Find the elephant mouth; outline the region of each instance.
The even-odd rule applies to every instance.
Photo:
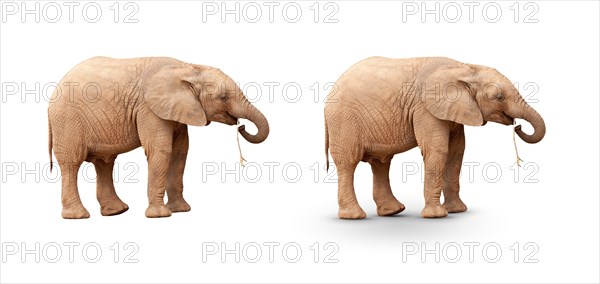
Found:
[[[227,112],[222,112],[224,113],[219,113],[215,115],[214,115],[213,119],[210,120],[215,121],[228,125],[236,125],[238,120],[237,118],[231,115]]]
[[[511,117],[504,112],[503,112],[498,115],[498,120],[496,121],[504,125],[510,125],[514,124],[514,118]]]
[[[482,125],[486,125],[488,121],[490,121],[505,125],[512,125],[514,122],[514,118],[513,118],[505,113],[503,112],[499,112],[501,113],[494,113],[488,116],[484,121]]]
[[[503,113],[506,120],[505,119],[506,124],[504,125],[513,125],[515,120],[515,119],[509,116],[505,113]]]
[[[238,121],[238,119],[237,118],[233,116],[228,113],[225,113],[225,121],[224,123],[228,125],[236,125]]]

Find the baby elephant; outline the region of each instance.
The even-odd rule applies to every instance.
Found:
[[[170,58],[150,58],[116,59],[104,57],[95,57],[80,63],[65,75],[53,95],[48,109],[49,125],[49,153],[52,161],[52,148],[60,166],[62,181],[62,217],[68,219],[89,218],[89,214],[82,204],[77,187],[77,172],[83,161],[93,162],[97,175],[97,198],[101,206],[101,215],[115,215],[128,211],[128,206],[116,195],[112,175],[114,162],[118,154],[130,151],[140,146],[144,148],[148,163],[148,193],[149,205],[145,213],[146,217],[168,217],[173,212],[189,211],[190,207],[183,197],[183,176],[189,144],[187,125],[204,126],[213,121],[235,126],[239,118],[250,119],[257,127],[258,133],[254,135],[247,133],[241,125],[238,132],[250,143],[259,143],[265,140],[269,133],[269,125],[263,114],[250,104],[233,80],[221,71],[212,67],[186,63]],[[165,191],[168,196],[168,204],[164,204]]]
[[[338,80],[325,107],[326,156],[329,150],[336,166],[339,180],[338,189],[339,219],[363,219],[367,216],[357,202],[353,182],[355,168],[360,161],[370,163],[373,174],[373,198],[377,205],[377,213],[381,216],[393,215],[403,211],[406,207],[392,195],[389,180],[390,161],[394,155],[419,146],[424,160],[425,172],[424,190],[425,206],[420,215],[427,218],[444,217],[450,213],[467,211],[467,207],[459,198],[459,177],[465,146],[464,125],[479,126],[491,121],[507,125],[513,124],[515,118],[523,118],[532,124],[535,133],[527,135],[517,125],[516,132],[526,143],[537,143],[544,137],[546,129],[542,117],[526,103],[508,79],[493,68],[463,63],[447,58],[426,58],[394,59],[379,57],[372,57],[359,62],[348,69]],[[444,195],[444,204],[439,203],[442,191]]]

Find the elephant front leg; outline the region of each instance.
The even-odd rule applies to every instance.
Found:
[[[445,217],[448,215],[448,211],[440,203],[441,194],[444,184],[444,176],[446,157],[445,151],[433,151],[425,155],[425,182],[424,186],[425,206],[421,213],[422,217],[429,218],[434,218]]]
[[[148,165],[148,195],[149,205],[145,213],[146,217],[152,218],[159,217],[167,217],[171,216],[171,211],[164,203],[164,196],[166,191],[173,146],[174,128],[174,122],[167,121],[163,120],[156,116],[148,110],[137,115],[138,132],[141,143],[147,157]]]
[[[167,186],[167,178],[171,155],[170,146],[167,151],[163,149],[159,150],[146,150],[148,153],[148,193],[149,205],[145,213],[146,217],[152,218],[159,217],[167,217],[171,216],[171,211],[164,203],[164,197]]]
[[[174,138],[167,182],[167,192],[168,198],[167,207],[173,212],[187,212],[191,210],[190,206],[184,199],[182,194],[183,190],[183,177],[186,161],[189,145],[189,140],[187,130],[187,126],[183,125],[181,130]]]
[[[117,215],[126,212],[129,208],[117,195],[114,187],[113,176],[112,176],[114,165],[114,158],[107,162],[99,159],[93,162],[97,175],[97,199],[101,207],[101,214],[104,216],[108,216]]]
[[[422,217],[429,218],[447,217],[448,211],[441,205],[440,200],[441,194],[446,182],[444,178],[448,153],[450,131],[447,122],[438,120],[432,117],[429,117],[419,121],[420,125],[415,125],[415,134],[424,159],[425,172],[424,183],[424,188],[425,206],[421,213]]]
[[[468,208],[459,197],[459,193],[460,187],[459,180],[463,157],[465,146],[465,142],[464,129],[463,125],[458,125],[456,129],[451,133],[450,138],[448,158],[446,164],[446,181],[443,189],[444,201],[443,205],[449,213],[465,212]]]
[[[374,200],[377,205],[377,214],[380,216],[391,216],[402,212],[406,207],[396,199],[392,192],[389,180],[389,171],[391,162],[391,158],[386,162],[382,162],[376,159],[369,162],[371,166],[373,174],[373,196]]]

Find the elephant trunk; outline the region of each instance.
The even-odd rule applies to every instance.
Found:
[[[545,135],[546,129],[544,121],[540,114],[528,104],[521,98],[518,104],[518,110],[517,115],[513,118],[521,118],[527,121],[532,125],[534,129],[534,133],[530,135],[523,132],[520,125],[515,127],[515,131],[520,138],[524,141],[528,143],[537,143],[542,140]]]
[[[263,142],[267,138],[269,134],[269,125],[267,120],[263,114],[256,108],[244,97],[232,110],[231,113],[234,117],[247,119],[254,123],[258,129],[257,134],[254,135],[247,132],[244,125],[239,126],[238,130],[242,137],[249,142],[254,144]]]

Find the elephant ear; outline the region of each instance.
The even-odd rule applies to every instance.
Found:
[[[194,68],[184,65],[169,65],[161,68],[146,80],[144,98],[152,112],[161,118],[190,125],[199,126],[205,126],[207,123],[207,118],[198,96],[194,93],[193,88],[195,80],[198,74]]]
[[[470,82],[475,72],[467,65],[455,65],[453,66],[442,66],[435,69],[424,81],[424,85],[421,86],[421,98],[427,110],[436,117],[443,120],[453,121],[464,125],[477,126],[483,125],[483,117],[475,98]]]

